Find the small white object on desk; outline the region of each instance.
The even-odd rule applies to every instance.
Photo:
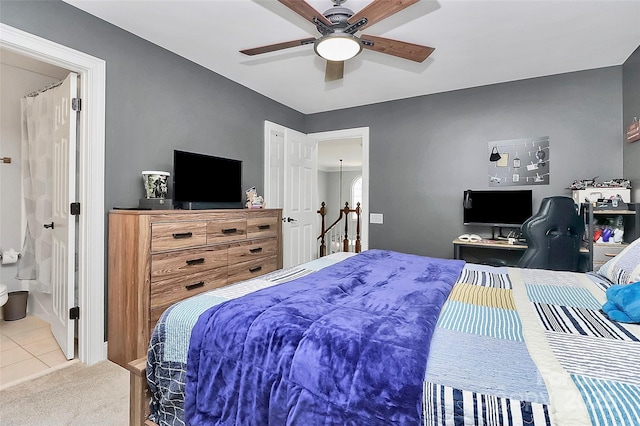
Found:
[[[472,242],[478,242],[482,240],[482,239],[479,235],[475,234],[463,234],[458,237],[458,239],[461,241]]]

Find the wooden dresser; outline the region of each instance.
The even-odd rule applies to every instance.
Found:
[[[282,267],[281,232],[281,209],[231,210],[157,210],[153,211],[131,210],[114,210],[109,213],[108,282],[108,359],[124,367],[128,362],[146,355],[151,333],[161,314],[174,303],[196,294],[270,272]]]

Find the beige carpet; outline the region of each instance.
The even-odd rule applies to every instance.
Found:
[[[129,375],[127,370],[109,361],[104,361],[91,366],[77,363],[35,379],[12,386],[0,392],[0,422],[1,426],[44,425],[128,425],[129,389]]]

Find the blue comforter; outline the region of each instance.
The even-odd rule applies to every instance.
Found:
[[[185,406],[185,420],[192,425],[279,425],[420,424],[422,385],[430,342],[440,311],[464,265],[464,261],[444,260],[377,250],[369,250],[314,274],[217,305],[202,314],[193,330],[188,355]]]

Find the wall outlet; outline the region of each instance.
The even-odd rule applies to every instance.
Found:
[[[370,213],[370,223],[373,224],[383,224],[383,214],[379,213]]]

